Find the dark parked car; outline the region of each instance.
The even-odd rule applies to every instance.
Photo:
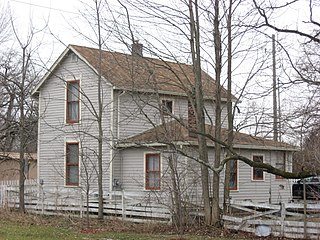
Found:
[[[320,200],[320,176],[315,176],[311,177],[305,178],[306,194],[306,199],[311,200]],[[293,200],[296,200],[303,199],[303,192],[304,188],[303,179],[301,179],[292,185],[292,190]]]

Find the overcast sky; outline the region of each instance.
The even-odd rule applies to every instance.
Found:
[[[38,34],[38,38],[42,43],[42,55],[50,55],[52,51],[55,55],[61,53],[65,47],[64,45],[73,44],[80,44],[84,41],[78,37],[71,29],[70,23],[79,17],[79,9],[81,5],[78,0],[0,0],[4,5],[9,7],[13,15],[14,23],[16,29],[19,35],[23,38],[25,37],[29,27],[32,26],[38,30],[44,28],[47,23],[48,27],[40,34]]]
[[[0,0],[1,5],[9,6],[13,15],[14,21],[14,25],[18,32],[21,38],[25,37],[29,27],[32,26],[39,30],[43,28],[48,24],[47,28],[37,37],[41,43],[41,49],[39,57],[45,60],[50,57],[53,62],[65,48],[69,44],[76,44],[90,46],[90,43],[73,30],[72,26],[78,26],[82,33],[88,35],[87,31],[91,29],[80,21],[84,21],[79,11],[84,8],[80,0]],[[272,23],[276,23],[284,26],[288,25],[293,28],[302,28],[298,25],[297,21],[307,20],[306,9],[308,9],[308,1],[301,1],[306,4],[304,7],[298,4],[284,11],[279,11],[277,17],[272,19]],[[157,38],[151,39],[156,28],[154,22],[151,28],[149,22],[149,28],[144,28],[149,35],[149,40],[153,41],[151,47],[158,46],[156,42]],[[294,35],[289,35],[284,39],[292,46],[298,46]],[[267,44],[263,49],[263,54],[271,51],[271,40],[266,38]],[[123,51],[119,45],[110,45],[108,41],[109,48],[116,51]],[[270,68],[265,79],[269,81],[272,72]],[[181,39],[177,38],[172,40],[177,40],[182,47]],[[320,14],[315,14],[316,20],[319,20]],[[296,50],[297,57],[299,57],[300,52]],[[82,0],[87,3],[92,3],[92,1]],[[292,90],[287,92],[294,95]],[[117,1],[108,0],[108,3]],[[270,35],[275,32],[270,31]],[[165,36],[167,40],[170,36]],[[280,51],[276,56],[280,56]],[[278,74],[281,74],[279,69]],[[168,46],[164,44],[165,48]]]

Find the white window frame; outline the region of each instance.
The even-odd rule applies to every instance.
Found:
[[[265,171],[263,171],[263,178],[261,179],[254,179],[254,167],[251,167],[251,180],[255,182],[264,182],[265,180]],[[262,156],[263,160],[262,162],[265,163],[265,154],[263,154],[255,153],[251,155],[251,160],[253,161],[254,156]]]
[[[282,154],[281,158],[283,162],[282,161],[281,166],[283,166],[283,170],[286,171],[287,167],[287,155],[288,155],[286,151],[282,151],[284,152],[281,152],[281,156]],[[283,180],[285,179],[281,176],[277,175],[275,175],[275,179],[278,180]],[[278,164],[280,163],[277,160],[279,159],[277,158],[275,165],[276,168],[278,169],[277,163]]]
[[[173,98],[169,98],[164,97],[160,98],[161,104],[161,108],[160,110],[162,115],[163,113],[163,116],[167,116],[172,117],[168,114],[166,114],[162,108],[163,108],[163,101],[171,101],[172,103],[172,110],[171,114],[173,115],[175,113],[174,109],[175,105],[175,102]]]

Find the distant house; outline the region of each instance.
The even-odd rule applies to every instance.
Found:
[[[1,152],[0,155],[0,181],[5,180],[18,180],[19,178],[20,161],[19,157],[19,153],[15,152]],[[25,178],[28,179],[37,179],[37,156],[36,152],[31,154],[25,154]]]
[[[103,104],[103,171],[104,193],[111,196],[114,191],[130,191],[145,195],[155,193],[167,200],[171,187],[170,171],[174,168],[183,196],[190,201],[201,204],[200,165],[191,158],[197,156],[197,139],[189,132],[194,117],[192,101],[194,78],[192,66],[153,58],[143,57],[141,47],[133,45],[133,54],[125,54],[107,51],[102,51],[102,60],[101,71],[103,86],[102,100]],[[56,61],[32,93],[39,98],[38,165],[38,177],[44,188],[56,186],[70,188],[90,186],[91,191],[97,191],[97,139],[98,131],[95,116],[98,102],[97,89],[99,66],[99,50],[81,46],[69,45]],[[290,183],[286,180],[251,167],[239,161],[233,161],[230,187],[232,199],[249,200],[263,202],[274,202],[287,201],[291,198]],[[235,133],[235,150],[254,161],[269,163],[276,167],[290,171],[293,147],[289,145],[241,133]],[[215,106],[214,95],[216,86],[214,80],[206,73],[202,72],[207,131],[212,132],[214,128],[211,123],[215,116]],[[222,88],[222,123],[224,140],[227,132],[226,90]],[[214,159],[214,144],[209,141],[209,156],[211,163]],[[186,124],[181,125],[178,121]]]

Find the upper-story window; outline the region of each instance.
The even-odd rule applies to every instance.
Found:
[[[253,167],[252,172],[252,179],[255,180],[264,180],[264,173],[262,169],[257,167]],[[264,159],[263,155],[253,155],[253,159],[252,157],[253,162],[262,163],[264,162],[263,157]]]
[[[67,81],[67,96],[66,105],[67,103],[66,110],[66,122],[69,123],[78,123],[79,121],[79,96],[79,80],[74,80],[70,81]]]
[[[161,180],[160,161],[160,154],[158,153],[150,153],[145,155],[145,189],[148,190],[160,190],[161,184]]]
[[[286,152],[283,152],[281,157],[277,158],[276,167],[278,169],[284,171],[287,169],[285,168],[286,162]],[[278,175],[276,175],[276,179],[283,179],[283,177]]]
[[[66,143],[66,185],[73,186],[78,186],[79,184],[79,143],[77,142],[74,142],[70,143]]]
[[[171,100],[163,99],[161,102],[162,113],[165,115],[168,115],[173,114],[173,101]]]

